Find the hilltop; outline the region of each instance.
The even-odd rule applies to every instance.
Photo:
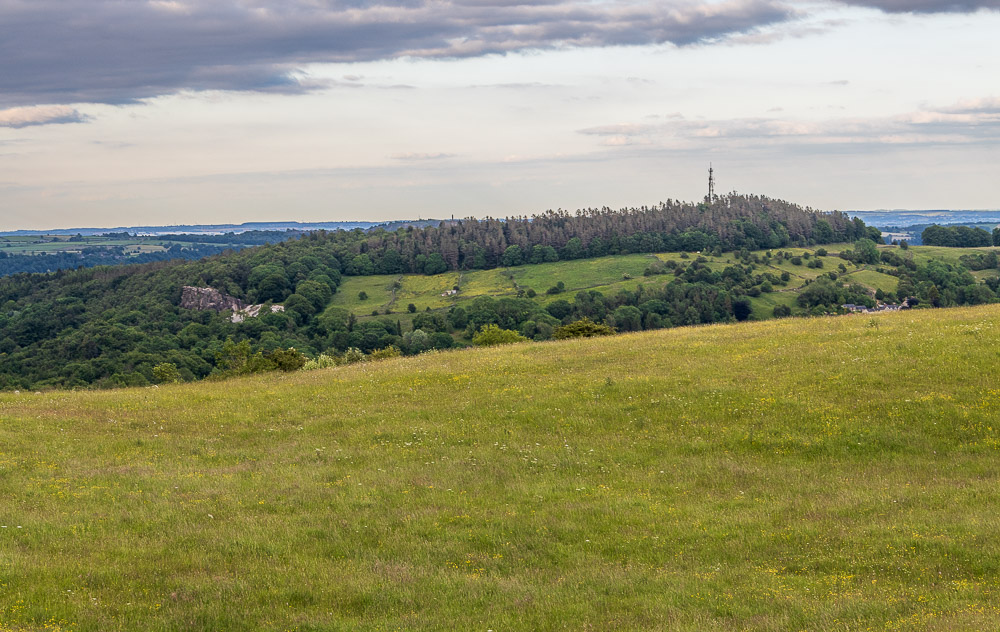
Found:
[[[270,374],[229,381],[109,391],[0,394],[3,577],[0,595],[0,629],[147,630],[624,629],[643,630],[979,630],[992,628],[999,616],[1000,555],[996,500],[1000,476],[996,349],[1000,347],[999,306],[678,328],[606,338],[438,353],[287,375]]]

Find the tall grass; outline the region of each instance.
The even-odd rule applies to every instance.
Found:
[[[607,338],[449,352],[295,374],[134,390],[0,394],[0,630],[352,630],[439,629],[860,630],[992,630],[1000,618],[1000,370],[1000,307],[987,307],[675,329]]]

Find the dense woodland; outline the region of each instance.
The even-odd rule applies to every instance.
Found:
[[[950,226],[930,225],[922,231],[921,238],[923,245],[954,247],[983,247],[1000,245],[1000,228],[995,228],[991,233],[979,227],[961,226]]]
[[[912,260],[875,249],[878,232],[839,213],[818,213],[784,202],[749,196],[729,196],[711,205],[668,202],[654,208],[549,213],[530,218],[462,220],[425,228],[307,233],[296,239],[192,261],[175,260],[128,266],[105,266],[43,274],[20,274],[0,279],[0,389],[146,385],[169,375],[185,380],[264,369],[298,367],[306,357],[344,353],[368,353],[393,347],[406,354],[454,346],[492,325],[543,341],[557,329],[584,318],[623,331],[747,319],[751,297],[780,289],[789,279],[767,268],[773,257],[792,257],[780,248],[847,241],[857,244],[843,256],[850,261],[884,264],[886,272],[900,276],[900,297],[938,306],[993,301],[997,287],[978,283],[962,266],[916,266]],[[649,266],[642,286],[607,297],[596,291],[580,292],[543,305],[528,294],[496,298],[481,297],[444,311],[415,313],[406,326],[392,315],[361,319],[329,305],[345,274],[421,272],[428,275],[452,269],[477,269],[606,255],[674,250],[713,253],[733,251],[732,263],[722,271],[713,271],[701,256]],[[185,285],[211,287],[250,303],[281,303],[286,310],[232,323],[227,314],[180,308],[181,287]],[[867,290],[839,279],[844,270],[832,270],[801,293],[798,304],[805,313],[834,313],[843,302],[873,303]],[[751,249],[780,249],[761,254]]]
[[[455,221],[420,230],[377,231],[360,240],[357,233],[337,233],[329,236],[334,252],[344,265],[343,274],[439,273],[449,270],[468,270],[610,255],[652,252],[757,249],[851,241],[864,237],[880,239],[879,231],[840,212],[818,213],[784,201],[755,196],[729,195],[709,204],[690,204],[670,200],[657,206],[614,210],[608,208],[583,210],[573,214],[555,210],[531,217]]]

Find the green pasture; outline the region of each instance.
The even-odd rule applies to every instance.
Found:
[[[840,280],[848,283],[855,282],[874,290],[880,289],[887,294],[894,294],[898,287],[899,279],[891,275],[881,273],[871,269],[863,269],[852,272],[840,278]]]
[[[493,296],[515,292],[513,282],[507,277],[505,269],[494,269],[490,270],[482,270],[466,271],[462,273],[460,285],[461,291],[457,298],[472,298],[485,295]]]
[[[641,278],[644,270],[656,260],[653,255],[623,255],[520,266],[510,269],[519,287],[526,289],[532,288],[540,295],[561,280],[569,291],[570,287],[575,290],[607,285],[613,282],[622,280],[627,276],[634,278]]]
[[[428,307],[432,309],[440,309],[450,307],[457,295],[449,296],[441,296],[459,283],[460,272],[449,272],[432,276],[420,275],[402,275],[401,287],[397,295],[394,311],[404,311],[410,303],[414,303],[418,310],[423,311]]]
[[[756,297],[751,297],[750,300],[752,309],[751,316],[752,320],[765,320],[773,318],[773,311],[775,306],[783,305],[788,307],[795,311],[801,311],[796,301],[797,293],[790,291],[780,291],[780,288],[776,291],[768,293],[763,293]]]
[[[691,327],[589,340],[540,343],[432,354],[295,374],[116,391],[0,393],[0,630],[309,630],[670,630],[681,631],[990,630],[1000,619],[1000,362],[1000,306]]]
[[[996,250],[1000,253],[1000,249],[993,247],[967,248],[962,248],[935,246],[912,246],[907,250],[902,250],[895,246],[895,251],[900,255],[905,257],[907,252],[913,253],[914,259],[918,264],[924,264],[934,259],[953,264],[960,264],[960,257],[964,255],[969,255],[984,254],[992,250]]]
[[[344,276],[331,301],[330,306],[349,310],[359,316],[370,314],[374,310],[384,311],[392,301],[394,283],[398,281],[402,283],[402,275],[375,275],[371,276]],[[368,298],[363,300],[358,297],[363,290]]]

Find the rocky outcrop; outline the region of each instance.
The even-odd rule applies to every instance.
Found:
[[[212,288],[202,288],[190,286],[183,286],[180,306],[187,309],[222,312],[227,311],[233,311],[231,319],[234,323],[242,322],[248,317],[257,317],[261,312],[264,304],[247,305],[239,299],[222,293]],[[283,312],[285,308],[281,305],[271,305],[270,313]]]
[[[237,312],[245,308],[246,304],[234,297],[224,294],[213,288],[202,288],[190,286],[183,286],[180,306],[184,308],[206,311],[210,310],[218,312],[227,311]]]
[[[234,311],[231,321],[235,323],[243,322],[248,317],[255,317],[259,315],[264,305],[262,304],[254,304],[246,307],[238,311]],[[270,310],[271,313],[283,312],[285,308],[281,305],[271,305]]]

